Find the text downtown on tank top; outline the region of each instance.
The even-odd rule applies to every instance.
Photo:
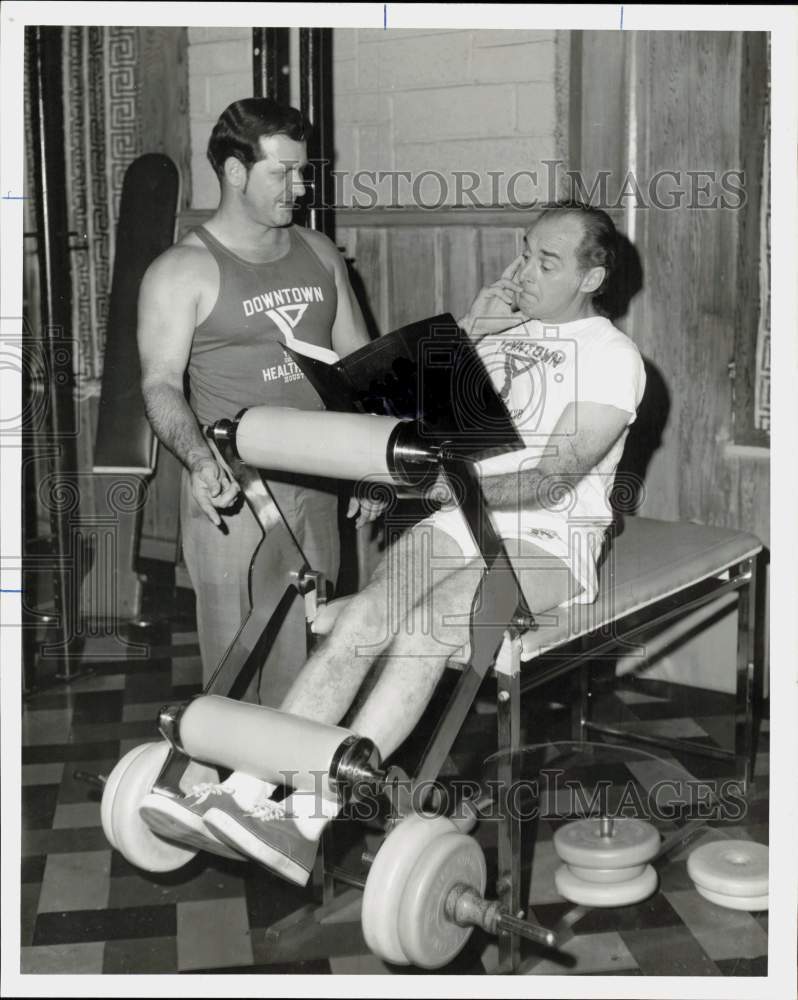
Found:
[[[218,298],[210,314],[195,330],[188,367],[191,407],[202,424],[233,417],[243,408],[258,405],[288,406],[306,410],[323,409],[322,401],[284,348],[284,344],[322,360],[334,362],[338,356],[332,351],[331,333],[337,307],[337,293],[334,280],[294,228],[288,230],[290,241],[288,254],[268,263],[247,262],[227,249],[203,226],[194,231],[218,263],[220,279]]]

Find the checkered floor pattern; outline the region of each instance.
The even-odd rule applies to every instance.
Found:
[[[415,973],[413,968],[389,966],[367,951],[359,925],[360,893],[352,889],[327,920],[301,923],[293,919],[321,899],[318,871],[313,889],[297,889],[257,865],[232,862],[202,854],[173,874],[153,876],[135,869],[107,843],[100,825],[100,790],[75,777],[76,772],[106,775],[128,749],[156,738],[155,717],[162,704],[192,695],[200,690],[200,660],[190,618],[123,638],[109,637],[89,643],[84,674],[68,684],[48,683],[46,675],[23,708],[21,972],[26,973]],[[564,936],[559,953],[524,945],[526,974],[686,976],[766,976],[768,914],[722,909],[699,896],[686,873],[686,857],[696,845],[718,837],[768,843],[768,723],[760,724],[755,788],[745,803],[738,799],[724,815],[703,809],[707,799],[695,791],[732,774],[727,764],[695,755],[596,747],[583,761],[567,745],[570,721],[568,686],[559,681],[528,695],[523,707],[528,741],[539,740],[522,765],[530,775],[545,761],[546,785],[540,784],[539,815],[525,831],[525,851],[531,858],[527,907],[546,927],[567,924],[574,908],[555,890],[552,834],[573,808],[572,783],[589,790],[602,782],[614,804],[652,802],[652,790],[671,788],[671,798],[655,795],[661,810],[655,821],[664,836],[701,817],[697,837],[658,863],[659,889],[639,905],[585,911]],[[700,742],[727,744],[731,738],[732,698],[726,695],[625,678],[598,690],[596,714],[619,725]],[[495,740],[495,718],[485,703],[468,720],[443,771],[446,776],[486,777]],[[496,940],[476,931],[461,954],[440,973],[483,974],[497,970]],[[475,831],[495,874],[495,825],[484,819]],[[378,833],[363,829],[357,851],[378,846]],[[540,735],[548,747],[541,758]]]

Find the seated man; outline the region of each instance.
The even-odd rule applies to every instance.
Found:
[[[627,433],[643,394],[645,373],[637,347],[598,312],[594,300],[605,287],[615,262],[616,231],[605,212],[575,203],[547,206],[525,235],[523,251],[495,284],[481,290],[461,325],[478,344],[479,353],[527,445],[524,449],[489,458],[479,464],[482,489],[519,581],[528,609],[534,614],[596,599],[596,566],[602,538],[612,518],[608,497]],[[415,728],[453,651],[468,641],[469,614],[484,564],[459,509],[449,504],[405,533],[389,550],[367,586],[349,601],[328,638],[311,655],[280,707],[285,711],[335,725],[349,712],[349,729],[374,741],[385,760]],[[341,806],[298,791],[279,803],[272,801],[273,785],[236,773],[222,785],[185,801],[202,813],[205,827],[223,841],[301,885],[308,881],[323,827]]]

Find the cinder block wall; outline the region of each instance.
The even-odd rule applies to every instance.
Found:
[[[557,93],[564,53],[553,31],[334,29],[333,41],[335,140],[340,204],[422,204],[524,201],[547,195],[550,172],[541,163],[562,154],[562,122],[558,129]],[[251,93],[251,32],[249,28],[199,28],[189,28],[190,111],[192,142],[193,208],[213,207],[219,190],[204,155],[207,138],[217,116],[231,100]],[[380,179],[363,172],[408,171],[412,176]],[[478,182],[462,175],[467,172],[476,173]]]
[[[189,104],[191,139],[192,208],[210,208],[217,204],[219,192],[218,182],[206,158],[206,149],[211,130],[221,111],[233,101],[252,94],[252,29],[247,27],[231,28],[192,27],[188,29],[189,45]]]

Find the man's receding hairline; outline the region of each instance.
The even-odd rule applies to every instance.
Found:
[[[579,252],[587,236],[587,228],[577,209],[557,208],[543,210],[545,214],[541,214],[528,228],[524,234],[523,242],[529,250],[528,236],[536,227],[548,217],[555,216],[574,216],[579,221],[580,225],[581,235],[573,251],[578,263]]]

